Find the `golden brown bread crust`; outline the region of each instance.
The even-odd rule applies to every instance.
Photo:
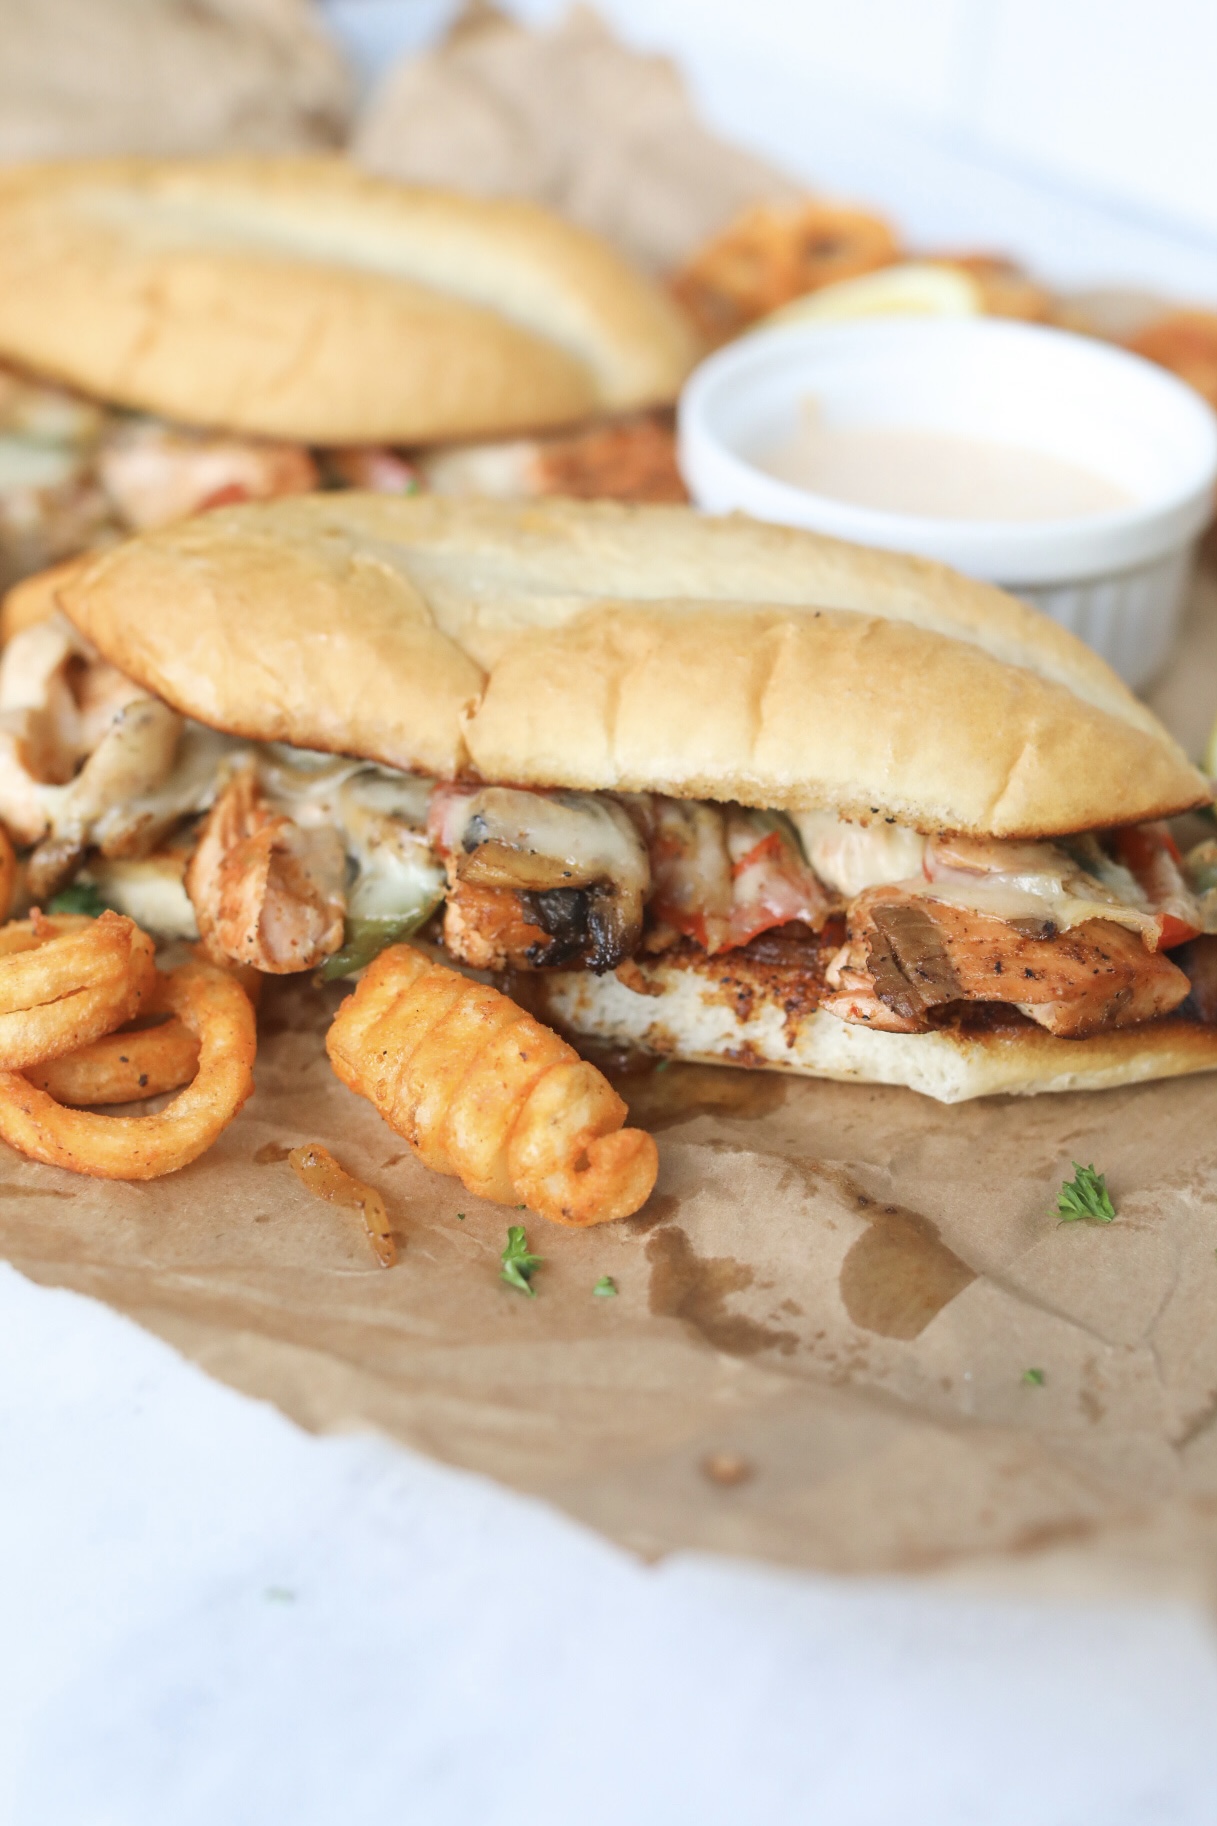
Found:
[[[567,626],[522,638],[492,671],[467,737],[471,759],[482,776],[528,784],[634,791],[646,789],[790,810],[821,806],[864,816],[875,811],[923,829],[964,830],[1006,836],[1076,831],[1157,816],[1208,796],[1162,740],[1078,699],[1064,687],[1001,663],[971,644],[896,621],[826,610],[794,617],[787,611],[728,609],[684,604],[612,605],[588,611]]]
[[[86,554],[63,560],[16,583],[0,599],[0,647],[24,629],[48,618],[56,612],[58,594],[72,576],[91,562],[91,554]]]
[[[372,441],[419,442],[570,424],[592,413],[670,402],[694,357],[691,336],[673,304],[599,240],[530,204],[481,200],[408,187],[360,173],[338,157],[206,161],[111,160],[25,167],[0,178],[0,357],[109,401],[185,421],[323,444]]]
[[[1205,802],[1208,785],[1153,717],[1097,657],[1063,630],[1003,593],[931,564],[741,519],[708,520],[687,509],[552,501],[525,504],[333,494],[225,509],[167,528],[104,554],[71,578],[59,597],[73,620],[118,667],[185,713],[241,734],[361,754],[397,767],[530,784],[664,791],[768,806],[817,807],[897,818],[917,826],[1006,836],[1054,834],[1150,819]]]
[[[481,692],[482,670],[436,627],[428,607],[405,570],[384,560],[371,541],[354,542],[344,533],[341,494],[296,498],[312,538],[282,538],[282,516],[232,519],[231,509],[197,517],[115,548],[72,578],[58,599],[81,630],[129,676],[196,719],[245,738],[276,740],[334,752],[356,752],[403,768],[448,776],[465,762],[460,716]]]
[[[1060,1038],[1015,1017],[1008,1022],[914,1034],[882,1033],[807,1006],[762,968],[749,972],[729,955],[689,966],[687,961],[639,960],[638,990],[629,988],[615,975],[597,976],[589,972],[542,972],[530,981],[530,1001],[538,1017],[573,1035],[636,1046],[682,1060],[761,1066],[837,1080],[902,1085],[946,1103],[997,1094],[1032,1095],[1050,1091],[1093,1090],[1217,1069],[1217,1027],[1172,1016],[1078,1040]]]

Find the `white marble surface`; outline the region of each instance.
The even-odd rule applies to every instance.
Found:
[[[0,1267],[0,1820],[22,1826],[390,1826],[749,1826],[811,1821],[856,1826],[1198,1826],[1217,1818],[1217,1652],[1206,1625],[1183,1609],[1019,1607],[808,1579],[691,1557],[648,1569],[544,1509],[369,1438],[309,1439],[271,1409],[224,1390],[119,1316],[70,1294],[40,1290]]]

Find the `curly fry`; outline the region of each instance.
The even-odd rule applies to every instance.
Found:
[[[710,341],[724,341],[785,303],[829,284],[886,266],[899,258],[899,247],[890,226],[878,217],[822,203],[810,202],[791,210],[762,205],[751,208],[697,252],[670,283],[674,295],[686,308]]]
[[[173,1017],[158,1026],[112,1033],[61,1057],[27,1069],[25,1075],[29,1082],[59,1103],[78,1108],[135,1102],[181,1088],[195,1077],[199,1059],[199,1040],[179,1018]]]
[[[526,1202],[540,1214],[562,1223],[581,1227],[629,1215],[643,1204],[654,1186],[658,1162],[654,1140],[644,1132],[622,1128],[628,1109],[599,1072],[579,1059],[573,1049],[494,988],[468,980],[405,944],[384,951],[339,1011],[326,1041],[337,1076],[374,1104],[423,1162],[437,1171],[459,1177],[473,1194],[503,1203]]]
[[[218,963],[209,957],[203,944],[195,942],[185,946],[189,955],[201,962],[223,969],[241,985],[255,1010],[259,1009],[264,979],[264,975],[255,966],[237,963],[227,960]]]
[[[109,911],[96,920],[80,916],[45,917],[38,913],[0,928],[0,1068],[17,1071],[84,1046],[137,1015],[155,986],[153,941],[127,917]]]
[[[24,1075],[58,1102],[74,1107],[92,1107],[141,1101],[181,1088],[195,1077],[199,1059],[199,1038],[174,1014],[156,1026],[126,1027],[58,1058],[27,1069]],[[260,997],[262,976],[250,966],[232,965],[221,967],[240,984],[256,1011]],[[140,1010],[140,1017],[168,1013],[163,989],[169,978],[158,974],[157,983]],[[202,947],[190,946],[187,951],[200,958]]]
[[[199,1068],[191,1084],[158,1114],[122,1118],[64,1107],[17,1072],[0,1071],[0,1138],[27,1157],[98,1178],[148,1180],[182,1169],[212,1145],[252,1092],[256,1035],[253,1008],[239,984],[224,971],[196,962],[171,972],[159,988],[163,1002],[199,1040]]]

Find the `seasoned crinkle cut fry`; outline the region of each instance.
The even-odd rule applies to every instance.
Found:
[[[516,1203],[516,1189],[502,1136],[509,1132],[518,1108],[553,1062],[545,1042],[555,1037],[528,1015],[507,1025],[488,1045],[478,1061],[478,1071],[467,1075],[448,1112],[448,1127],[455,1147],[465,1164],[464,1181],[475,1194],[500,1203]]]
[[[128,918],[108,911],[97,919],[71,915],[47,917],[40,914],[0,927],[0,1069],[17,1070],[53,1059],[87,1045],[136,1016],[157,983],[152,940]]]
[[[638,1169],[646,1163],[640,1142],[649,1142],[652,1157],[656,1151],[652,1137],[621,1127],[628,1113],[626,1105],[594,1066],[577,1058],[556,1064],[537,1080],[525,1106],[524,1119],[514,1127],[508,1146],[509,1174],[532,1208],[549,1215],[560,1209],[566,1222],[578,1224],[600,1221],[595,1214],[605,1211],[616,1217],[637,1209],[653,1189],[657,1157],[640,1199],[625,1209],[616,1209],[622,1187],[643,1185]]]
[[[556,1035],[492,987],[468,980],[406,944],[383,951],[337,1014],[327,1038],[327,1050],[339,1078],[370,1101],[427,1165],[461,1179],[471,1193],[503,1203],[524,1203],[554,1221],[580,1227],[624,1217],[639,1209],[653,1190],[658,1162],[654,1140],[642,1131],[624,1128],[628,1109],[599,1072]]]
[[[401,1119],[411,1122],[416,1153],[432,1170],[462,1177],[462,1157],[455,1134],[450,1135],[447,1117],[470,1073],[470,1067],[499,1032],[510,1025],[516,1012],[513,1004],[491,987],[476,983],[462,983],[462,993],[435,1026],[425,1035],[410,1058],[405,1095],[394,1105],[394,1123]]]

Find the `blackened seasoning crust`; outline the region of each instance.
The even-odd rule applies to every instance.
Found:
[[[526,960],[535,968],[560,966],[575,962],[597,973],[612,969],[629,955],[632,934],[624,927],[619,902],[611,887],[595,886],[588,888],[520,892],[519,901],[527,922],[540,928],[551,942],[531,945]]]
[[[691,970],[714,985],[717,998],[731,1007],[740,1021],[747,1022],[758,1008],[775,1004],[781,1009],[791,1038],[802,1021],[817,1009],[825,993],[825,968],[844,937],[843,922],[831,919],[819,935],[798,921],[752,938],[745,946],[709,955],[691,940],[683,940],[654,962],[639,960],[643,977],[652,969],[675,967]]]
[[[588,890],[559,888],[543,891],[520,891],[518,899],[524,918],[545,933],[549,942],[532,944],[526,953],[528,963],[535,967],[553,967],[582,959],[588,931]]]

